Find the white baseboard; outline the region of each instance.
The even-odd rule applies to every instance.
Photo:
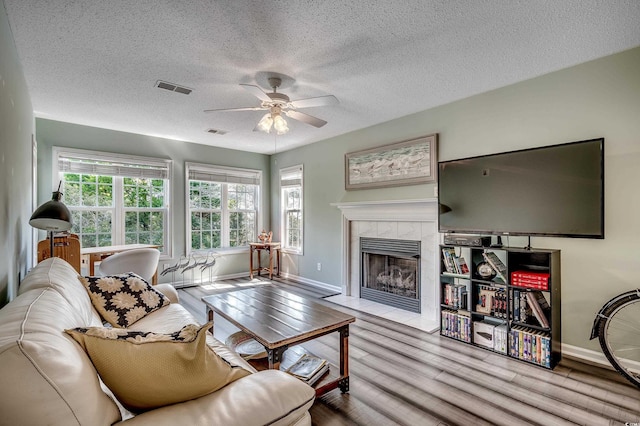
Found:
[[[566,356],[578,359],[585,362],[594,364],[611,369],[613,368],[605,356],[602,352],[566,344],[562,343],[561,348],[563,357]]]
[[[246,272],[241,272],[239,273],[215,276],[212,275],[211,282],[228,279],[234,279],[248,277],[250,273]],[[193,282],[186,280],[185,281],[167,282],[167,284],[171,284],[176,288],[180,288],[200,285],[204,283],[208,283],[210,281],[203,281]]]
[[[282,277],[295,280],[305,284],[307,284],[327,290],[332,292],[341,293],[341,287],[313,280],[288,273],[284,272],[280,274]]]
[[[329,291],[340,293],[341,291],[341,287],[332,285],[302,277],[293,274],[282,272],[281,277],[294,280]],[[221,280],[242,278],[249,277],[249,272],[241,272],[239,273],[215,276],[212,277],[212,282]],[[204,282],[200,282],[178,281],[176,282],[168,282],[168,284],[172,284],[174,287],[179,288],[199,285]]]

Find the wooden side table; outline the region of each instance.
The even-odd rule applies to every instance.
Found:
[[[276,242],[270,243],[250,243],[250,279],[253,279],[253,274],[257,272],[258,277],[262,271],[269,272],[269,279],[273,278],[275,268],[275,273],[278,277],[280,273],[281,256],[280,243]],[[269,262],[268,267],[261,267],[261,253],[264,249],[269,252]],[[254,252],[257,252],[257,268],[254,268]],[[276,261],[276,265],[274,265],[274,260]]]

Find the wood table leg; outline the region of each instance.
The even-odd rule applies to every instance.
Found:
[[[250,246],[250,279],[253,279],[253,263],[254,247],[252,246]]]
[[[207,310],[208,322],[212,322],[211,323],[210,331],[213,336],[214,332],[214,312],[212,308],[207,307]]]
[[[338,386],[343,394],[349,392],[349,376],[348,357],[349,359],[348,348],[349,326],[348,324],[339,329],[340,337],[340,376],[343,378],[339,380]]]
[[[255,250],[257,254],[257,259],[258,265],[257,272],[258,276],[261,276],[261,268],[262,270],[261,263],[261,255],[262,251],[260,248],[256,248]]]
[[[100,256],[95,254],[89,254],[89,275],[91,276],[95,276],[95,262],[99,261],[100,260]]]
[[[269,279],[271,280],[273,277],[273,250],[272,248],[268,248],[269,254]]]

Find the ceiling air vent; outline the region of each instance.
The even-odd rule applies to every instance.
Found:
[[[171,83],[159,80],[158,79],[155,86],[159,88],[187,95],[191,93],[193,89],[191,89]]]
[[[206,130],[206,132],[213,134],[220,135],[224,135],[228,132],[227,131],[216,129],[213,129],[211,128]]]

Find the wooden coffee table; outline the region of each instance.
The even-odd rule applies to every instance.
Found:
[[[272,286],[266,286],[202,297],[202,301],[206,304],[209,321],[213,321],[215,312],[251,336],[265,347],[268,357],[268,369],[278,369],[288,347],[299,344],[333,332],[340,333],[340,346],[339,377],[328,382],[321,382],[316,389],[316,395],[319,396],[338,387],[344,394],[349,391],[348,350],[349,324],[355,321],[354,317],[323,305],[307,298],[287,292]]]

